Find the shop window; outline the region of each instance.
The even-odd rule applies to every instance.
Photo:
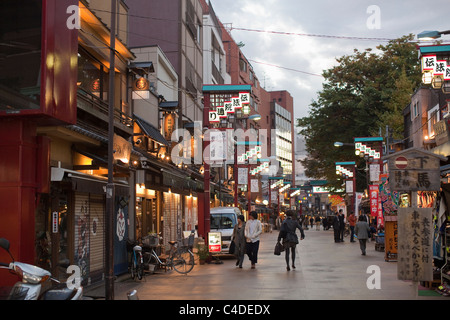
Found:
[[[42,6],[41,1],[2,1],[0,8],[0,17],[1,21],[0,28],[0,58],[0,91],[15,95],[25,97],[28,99],[16,99],[10,104],[0,100],[0,109],[11,109],[16,108],[39,109],[41,80],[41,41],[42,31]]]
[[[77,81],[78,87],[87,92],[105,101],[109,100],[108,99],[108,92],[109,80],[108,69],[83,50],[80,50],[78,54],[78,77]]]

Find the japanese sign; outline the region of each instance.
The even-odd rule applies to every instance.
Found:
[[[227,157],[227,133],[224,131],[219,131],[215,132],[210,132],[210,161],[222,161],[226,159]]]
[[[221,245],[222,241],[221,236],[221,232],[209,232],[208,235],[208,244],[209,252],[214,253],[220,253],[221,251]]]
[[[440,189],[440,160],[445,160],[446,158],[423,149],[412,148],[399,152],[395,153],[387,157],[389,169],[390,181],[391,189],[397,191],[435,191]]]
[[[247,185],[248,183],[248,168],[238,168],[238,184],[241,185]]]
[[[371,215],[372,217],[376,217],[378,216],[379,198],[379,189],[378,185],[369,185],[370,201],[370,209]]]
[[[398,208],[398,266],[397,275],[399,280],[429,281],[433,280],[433,269],[432,265],[433,255],[433,240],[432,208]]]

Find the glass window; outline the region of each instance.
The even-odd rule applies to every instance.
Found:
[[[20,95],[27,98],[22,100],[13,99],[13,101],[0,101],[0,109],[12,109],[10,108],[30,109],[39,108],[41,81],[40,83],[41,49],[41,43],[42,5],[41,1],[21,1],[1,0],[0,6],[0,90],[9,92],[8,96],[13,95]]]
[[[233,214],[229,214],[223,213],[225,214],[212,214],[211,217],[211,221],[210,228],[213,229],[230,229],[234,228],[235,223]]]
[[[103,65],[88,54],[83,51],[85,50],[79,50],[78,59],[78,77],[77,81],[78,87],[91,94],[97,96],[97,97],[106,101],[108,100],[108,91],[109,81],[108,70]]]

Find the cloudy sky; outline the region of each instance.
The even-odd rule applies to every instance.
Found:
[[[322,90],[322,71],[336,65],[336,58],[353,53],[354,48],[361,50],[375,47],[380,44],[387,44],[386,40],[378,39],[395,39],[411,33],[417,34],[425,30],[449,30],[448,14],[450,10],[450,0],[436,0],[429,2],[421,0],[325,0],[302,1],[295,0],[209,0],[222,23],[232,26],[231,34],[237,43],[242,41],[245,45],[241,50],[250,61],[262,86],[267,90],[288,90],[294,98],[295,119],[307,115],[311,101],[316,99],[318,91]],[[441,39],[450,44],[450,35],[444,35]]]

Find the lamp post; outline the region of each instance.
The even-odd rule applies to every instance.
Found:
[[[450,30],[446,30],[448,31],[424,31],[418,34],[417,37],[418,39],[425,40],[433,40],[441,37],[441,35],[445,35],[450,34]]]

